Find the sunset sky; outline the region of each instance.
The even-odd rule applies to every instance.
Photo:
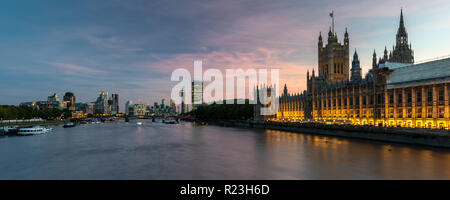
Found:
[[[271,67],[280,69],[280,81],[287,84],[290,91],[299,92],[305,89],[306,70],[315,68],[317,73],[317,41],[320,31],[325,37],[331,23],[330,12],[334,10],[336,32],[341,42],[346,26],[349,31],[351,55],[357,50],[365,74],[371,65],[373,49],[381,56],[385,46],[390,50],[394,43],[399,20],[400,9],[403,8],[405,23],[414,52],[416,61],[450,55],[450,0],[410,1],[345,1],[255,0],[239,1],[217,0],[183,1],[167,0],[163,1],[127,0],[63,1],[31,0],[27,1],[1,1],[0,6],[0,104],[18,104],[22,102],[44,100],[55,91],[61,95],[68,90],[76,94],[77,102],[94,102],[100,91],[119,93],[122,109],[126,100],[150,104],[163,98],[169,99],[171,87],[177,83],[170,81],[170,73],[177,68],[192,68],[194,59],[203,59],[203,69],[214,68],[224,69],[229,68]]]

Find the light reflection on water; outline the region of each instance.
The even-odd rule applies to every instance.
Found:
[[[407,145],[395,144],[385,144],[380,142],[376,142],[339,138],[300,134],[280,131],[267,130],[267,144],[273,144],[273,147],[280,146],[280,142],[285,145],[296,144],[293,146],[301,148],[302,152],[308,152],[302,155],[307,158],[301,164],[307,163],[308,167],[315,168],[318,178],[333,179],[402,179],[449,179],[450,175],[450,154],[448,150]],[[280,157],[276,162],[282,162],[287,163],[290,161],[284,157]]]
[[[0,137],[0,179],[450,179],[450,150],[433,148],[330,137],[270,130],[228,128],[213,126],[195,126],[190,123],[170,125],[144,120],[144,125],[139,126],[134,123],[113,122],[102,124],[89,124],[66,129],[55,127],[52,133],[37,136],[23,137]]]

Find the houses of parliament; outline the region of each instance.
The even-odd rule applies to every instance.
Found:
[[[405,27],[403,14],[401,10],[398,30],[396,36],[396,43],[389,52],[387,47],[379,58],[374,50],[372,61],[372,68],[362,77],[359,58],[356,49],[350,64],[349,49],[349,34],[345,29],[343,44],[339,42],[337,34],[330,28],[326,45],[320,33],[318,40],[318,74],[313,69],[311,74],[307,72],[307,90],[300,93],[290,93],[286,85],[279,97],[279,104],[276,116],[265,116],[264,119],[295,121],[310,121],[328,123],[398,127],[448,129],[450,128],[449,112],[450,72],[450,58],[443,59],[420,63],[414,63],[414,53],[408,40],[408,34]]]

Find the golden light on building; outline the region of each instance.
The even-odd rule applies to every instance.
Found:
[[[337,41],[337,34],[330,31],[328,35],[328,43],[324,46],[321,35],[319,36],[318,49],[318,74],[317,77],[313,69],[311,77],[307,72],[307,90],[294,94],[288,92],[286,84],[283,92],[279,98],[279,110],[273,120],[278,121],[285,121],[310,122],[332,124],[340,124],[363,125],[396,127],[450,129],[450,110],[449,106],[450,84],[450,57],[414,64],[414,54],[408,41],[406,30],[403,21],[403,14],[401,14],[396,44],[390,53],[385,48],[383,57],[377,58],[374,50],[372,61],[372,67],[363,79],[358,56],[356,50],[353,56],[352,66],[349,74],[349,36],[346,29],[343,45]]]

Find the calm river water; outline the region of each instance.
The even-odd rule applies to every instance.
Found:
[[[450,179],[450,150],[398,144],[389,144],[377,142],[266,130],[230,128],[214,126],[195,126],[191,123],[185,123],[170,125],[144,120],[144,126],[137,126],[134,120],[129,123],[115,122],[82,125],[72,128],[55,127],[51,133],[35,136],[22,136],[0,137],[0,179]]]

